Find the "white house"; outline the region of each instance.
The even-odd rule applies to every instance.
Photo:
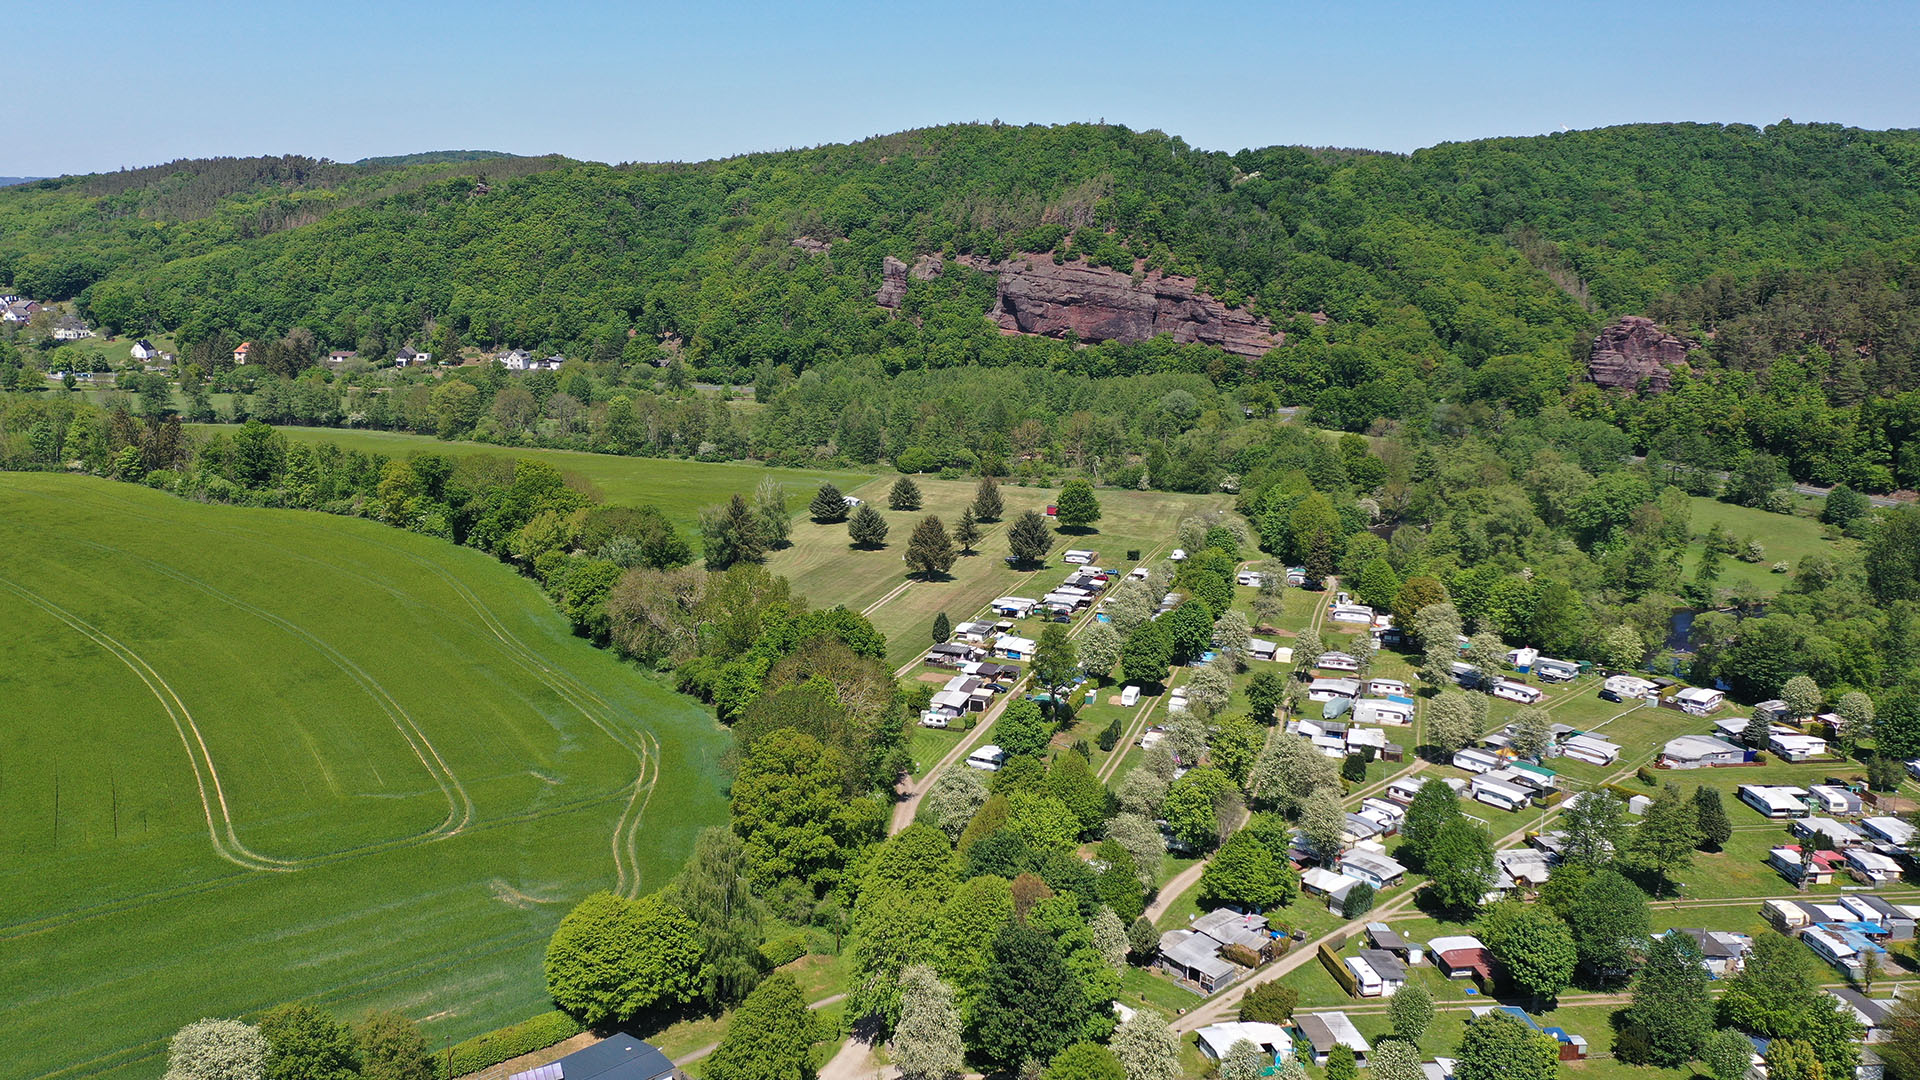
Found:
[[[1496,681],[1491,696],[1528,705],[1534,704],[1543,699],[1544,693],[1536,687],[1515,681],[1505,679]]]
[[[994,654],[1004,659],[1017,660],[1030,658],[1037,647],[1037,641],[1013,635],[1004,635],[995,640],[994,647]]]
[[[1377,889],[1390,888],[1400,883],[1406,872],[1406,867],[1386,855],[1362,850],[1353,850],[1345,853],[1340,859],[1339,870],[1348,876],[1365,881]]]
[[[1763,785],[1739,785],[1736,797],[1769,819],[1785,819],[1803,817],[1808,813],[1804,800],[1808,792],[1803,788],[1791,786]]]
[[[1772,734],[1769,738],[1769,748],[1788,762],[1803,762],[1815,757],[1824,756],[1827,752],[1826,740],[1814,736],[1787,733],[1789,734]]]
[[[1352,707],[1352,716],[1355,723],[1405,725],[1411,723],[1414,709],[1412,705],[1385,699],[1367,698],[1356,700]]]
[[[1475,800],[1510,811],[1521,809],[1531,803],[1533,793],[1530,789],[1483,775],[1474,777],[1468,787]]]
[[[145,339],[140,339],[131,346],[131,357],[136,360],[144,361],[160,356],[160,350]]]
[[[1683,735],[1668,741],[1660,752],[1659,763],[1663,767],[1685,769],[1740,764],[1746,760],[1747,752],[1745,748],[1712,736],[1702,735]]]
[[[84,321],[75,316],[69,315],[57,320],[53,330],[53,336],[55,340],[66,341],[79,340],[93,336],[93,332]]]
[[[1480,749],[1469,747],[1456,752],[1452,758],[1452,763],[1456,768],[1475,773],[1484,773],[1499,767],[1500,761],[1497,756]]]
[[[1340,698],[1352,699],[1359,695],[1360,685],[1357,680],[1340,678],[1314,679],[1309,685],[1308,696],[1310,701],[1325,702]]]
[[[1605,699],[1617,701],[1644,698],[1651,694],[1657,689],[1656,684],[1646,679],[1625,675],[1617,675],[1606,678],[1598,695]]]
[[[977,748],[968,755],[964,762],[970,767],[987,771],[995,771],[1004,764],[1007,756],[1005,751],[996,745],[989,744]]]
[[[1717,690],[1699,687],[1687,687],[1675,693],[1672,699],[1681,710],[1693,715],[1705,716],[1721,708],[1725,701],[1725,694]]]
[[[1400,680],[1376,678],[1369,681],[1367,685],[1367,691],[1370,695],[1379,696],[1396,696],[1405,697],[1410,696],[1411,690],[1407,683]]]

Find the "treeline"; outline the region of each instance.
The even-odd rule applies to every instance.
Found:
[[[110,330],[175,330],[185,342],[273,338],[303,326],[323,345],[386,355],[404,343],[511,345],[617,362],[631,343],[682,342],[689,370],[704,381],[745,383],[769,366],[793,376],[820,364],[875,361],[884,373],[981,365],[1051,368],[1097,376],[1180,370],[1311,410],[1320,424],[1361,432],[1382,421],[1426,426],[1439,404],[1481,431],[1559,404],[1614,422],[1666,457],[1728,469],[1752,446],[1782,455],[1795,477],[1878,489],[1920,479],[1910,425],[1870,413],[1872,403],[1916,388],[1907,242],[1916,231],[1915,135],[1783,122],[1774,126],[1650,125],[1445,145],[1404,156],[1277,149],[1198,153],[1177,138],[1102,125],[941,127],[835,146],[691,165],[607,166],[512,159],[406,166],[406,190],[367,201],[378,178],[302,189],[342,167],[277,163],[203,168],[262,172],[185,189],[236,192],[193,221],[117,226],[111,199],[164,201],[173,181],[162,168],[123,192],[89,196],[86,179],[0,190],[0,279],[50,296],[73,295]],[[884,255],[997,258],[1025,251],[1198,275],[1202,288],[1232,304],[1248,303],[1288,332],[1289,344],[1252,363],[1210,349],[1080,350],[1070,341],[1006,339],[980,317],[992,302],[991,279],[950,261],[942,278],[913,282],[897,315],[872,303]],[[1603,316],[1653,312],[1702,342],[1684,407],[1621,400],[1576,387],[1588,340]],[[317,221],[252,237],[221,214],[258,218],[258,202],[313,191]],[[1789,455],[1781,431],[1811,432],[1811,446]],[[1767,371],[1782,356],[1797,368],[1775,384]],[[1757,397],[1771,399],[1764,418],[1739,407]]]

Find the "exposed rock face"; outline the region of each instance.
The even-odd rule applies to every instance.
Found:
[[[1083,343],[1116,340],[1130,343],[1169,333],[1176,342],[1209,345],[1246,358],[1256,358],[1282,342],[1270,323],[1242,309],[1230,308],[1196,290],[1197,279],[1150,272],[1136,283],[1131,274],[1077,263],[1055,265],[1047,255],[1013,259],[1000,267],[996,303],[989,315],[1003,330],[1061,338],[1070,328]]]
[[[792,240],[790,245],[800,248],[810,254],[821,254],[830,250],[831,242],[803,236]]]
[[[880,306],[892,309],[898,308],[903,299],[908,286],[908,278],[924,281],[940,277],[944,270],[944,262],[939,255],[927,254],[917,258],[911,269],[903,262],[889,255],[883,259],[883,283],[874,298]]]
[[[1693,343],[1665,331],[1650,319],[1642,316],[1625,316],[1603,329],[1593,342],[1588,367],[1591,380],[1604,387],[1636,391],[1644,382],[1648,393],[1661,393],[1670,388],[1674,371],[1686,369],[1685,355]]]

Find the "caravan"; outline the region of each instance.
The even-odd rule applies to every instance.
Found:
[[[976,749],[966,758],[965,763],[970,767],[986,771],[996,771],[1004,765],[1007,755],[999,746],[989,744]]]
[[[1496,682],[1492,691],[1492,696],[1526,705],[1536,704],[1544,698],[1544,693],[1536,687],[1515,681],[1502,679]]]
[[[1479,776],[1470,782],[1469,789],[1475,800],[1510,811],[1518,810],[1530,804],[1533,792],[1520,786],[1484,776]]]

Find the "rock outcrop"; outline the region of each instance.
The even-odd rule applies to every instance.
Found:
[[[1603,387],[1637,391],[1644,385],[1648,393],[1661,393],[1670,388],[1674,371],[1686,369],[1686,354],[1694,344],[1662,329],[1652,320],[1642,316],[1625,316],[1603,329],[1593,342],[1588,365],[1589,377]]]
[[[832,246],[831,241],[823,241],[815,238],[802,236],[790,241],[791,246],[799,248],[810,254],[820,254],[828,252]]]
[[[989,316],[1005,331],[1062,338],[1070,329],[1080,341],[1091,343],[1113,340],[1132,343],[1169,333],[1176,342],[1210,345],[1246,358],[1256,358],[1282,342],[1269,322],[1243,309],[1231,308],[1196,290],[1197,279],[1150,272],[1136,281],[1132,274],[1075,262],[1057,265],[1046,255],[1015,258],[998,267],[997,299]]]
[[[938,255],[929,254],[920,256],[910,269],[904,262],[892,256],[884,257],[882,266],[883,278],[882,284],[874,298],[880,306],[892,309],[898,308],[903,299],[910,279],[925,281],[940,277],[944,270],[944,260]]]

